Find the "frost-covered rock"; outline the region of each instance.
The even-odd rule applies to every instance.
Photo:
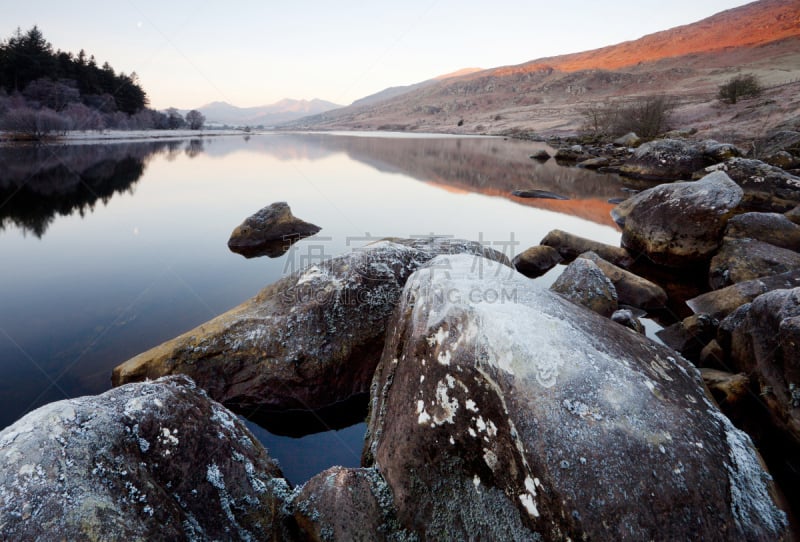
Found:
[[[301,239],[318,233],[321,228],[298,218],[293,215],[289,206],[286,202],[276,202],[260,210],[246,219],[243,223],[236,227],[229,238],[228,245],[230,250],[248,257],[263,256],[276,257],[285,253],[293,243]]]
[[[133,358],[115,368],[112,377],[114,385],[172,374],[187,374],[216,400],[232,406],[279,410],[291,409],[314,410],[338,403],[355,395],[367,392],[383,346],[385,326],[407,277],[421,265],[438,254],[461,253],[481,254],[509,263],[505,256],[474,242],[438,238],[383,241],[294,273],[267,287],[245,303],[182,335]]]
[[[699,146],[686,141],[673,139],[662,139],[649,142],[639,146],[631,157],[621,166],[620,171],[622,175],[640,179],[672,181],[682,179],[690,179],[693,173],[712,163]]]
[[[709,270],[709,283],[712,288],[717,289],[741,282],[748,281],[762,277],[792,272],[800,270],[800,253],[750,238],[725,238],[719,250],[711,260]]]
[[[0,537],[4,540],[169,540],[271,539],[281,536],[282,527],[277,514],[288,488],[280,472],[261,445],[234,415],[210,399],[187,378],[179,375],[152,382],[123,386],[98,396],[59,401],[36,409],[0,433]]]
[[[673,352],[614,323],[575,306],[515,273],[486,260],[482,276],[474,272],[472,258],[439,257],[410,277],[392,320],[390,333],[373,384],[365,463],[376,466],[392,489],[401,525],[433,539],[516,540],[580,540],[779,539],[786,531],[786,516],[773,502],[769,477],[763,470],[749,438],[738,430],[706,399],[697,370]]]
[[[397,520],[391,490],[377,469],[360,469],[333,467],[310,479],[293,499],[294,519],[298,528],[298,539],[310,541],[348,541],[357,542],[406,541],[417,540],[412,534],[401,528]]]
[[[789,211],[800,203],[800,178],[781,169],[758,160],[741,158],[736,157],[705,168],[701,174],[717,171],[723,171],[745,191],[741,206],[750,211],[781,212]]]
[[[619,304],[627,305],[643,309],[656,309],[664,307],[667,301],[667,295],[663,288],[652,282],[617,266],[601,258],[593,252],[580,254],[579,258],[583,258],[593,261],[613,284],[616,292]]]
[[[577,304],[581,305],[603,316],[610,317],[618,308],[617,292],[614,285],[598,266],[595,262],[584,258],[578,258],[571,262],[551,286],[550,290]]]
[[[649,259],[658,264],[676,267],[707,261],[720,245],[726,224],[741,200],[743,190],[721,171],[707,175],[699,181],[663,184],[639,193],[626,204],[630,210],[625,218],[622,236],[622,246],[632,253],[644,253]]]

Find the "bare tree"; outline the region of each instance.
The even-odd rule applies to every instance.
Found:
[[[191,130],[198,130],[202,129],[205,121],[205,117],[199,111],[195,110],[190,110],[186,115],[186,120]]]

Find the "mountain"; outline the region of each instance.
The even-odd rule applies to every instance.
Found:
[[[539,59],[513,66],[504,66],[387,90],[355,102],[351,106],[305,118],[290,124],[291,128],[425,131],[459,133],[499,133],[532,132],[555,134],[576,133],[583,122],[582,112],[588,105],[640,96],[663,94],[674,99],[678,106],[674,114],[681,127],[693,127],[712,135],[726,129],[748,132],[765,129],[764,124],[794,127],[800,119],[800,4],[797,0],[761,0],[722,12],[697,22],[648,35],[639,39],[589,51]],[[754,73],[767,89],[763,100],[764,108],[753,110],[753,101],[721,110],[716,100],[717,87],[740,73]]]
[[[254,107],[241,108],[225,102],[218,101],[207,104],[197,109],[206,117],[206,123],[216,124],[262,126],[272,126],[307,116],[321,113],[342,107],[334,103],[318,99],[308,100],[301,100],[285,99],[273,104]]]
[[[413,90],[417,90],[436,83],[443,80],[483,71],[479,68],[466,68],[447,74],[438,76],[422,82],[410,85],[391,87],[355,101],[350,106],[361,106],[373,104],[407,93]]]

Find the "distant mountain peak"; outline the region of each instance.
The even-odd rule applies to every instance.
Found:
[[[272,104],[252,107],[239,107],[224,101],[213,101],[196,109],[204,114],[208,123],[213,123],[234,125],[271,126],[300,118],[304,116],[322,113],[342,107],[338,104],[315,98],[311,100],[286,98]]]

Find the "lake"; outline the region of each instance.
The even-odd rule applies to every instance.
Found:
[[[48,402],[108,390],[112,367],[233,307],[286,274],[385,237],[448,236],[479,241],[511,256],[539,243],[548,231],[556,228],[615,245],[621,235],[609,216],[609,199],[625,196],[619,177],[530,160],[529,155],[544,144],[498,138],[383,134],[296,134],[280,133],[177,140],[0,147],[0,360],[0,430],[27,412]],[[276,435],[249,421],[250,428],[280,462],[289,481],[299,483],[332,464],[358,466],[365,424],[296,437]],[[281,257],[248,259],[229,251],[226,244],[231,231],[247,216],[275,201],[288,201],[294,215],[323,228],[318,235],[300,241]],[[511,198],[514,189],[542,189],[570,197],[568,201]],[[552,282],[559,271],[555,269],[537,281]]]

